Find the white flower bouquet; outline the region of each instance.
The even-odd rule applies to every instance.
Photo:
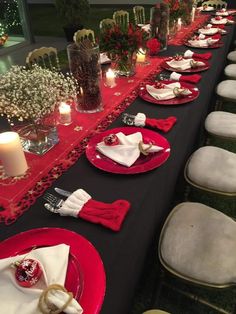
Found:
[[[21,66],[14,66],[6,73],[0,77],[0,115],[6,115],[9,122],[13,117],[20,121],[27,120],[35,121],[54,111],[56,106],[62,101],[68,102],[76,99],[76,81],[71,76],[62,74],[62,73],[39,67],[38,65],[34,65],[31,70]]]

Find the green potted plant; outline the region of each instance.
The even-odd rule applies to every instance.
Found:
[[[66,37],[69,42],[73,41],[73,36],[76,31],[83,28],[83,22],[86,21],[90,9],[90,5],[88,0],[55,0],[55,4],[58,14],[59,17],[63,25],[63,27]]]

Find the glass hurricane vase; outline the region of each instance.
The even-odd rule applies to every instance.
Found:
[[[44,154],[55,146],[59,141],[56,124],[56,117],[54,112],[36,120],[28,120],[21,122],[14,122],[13,130],[19,134],[22,144],[24,151],[39,155],[43,155]]]
[[[128,52],[127,54],[117,55],[111,57],[112,61],[112,67],[115,71],[118,76],[124,76],[129,77],[134,75],[136,71],[136,58],[137,60],[136,52]]]
[[[69,62],[70,71],[77,81],[78,85],[77,96],[77,104],[76,108],[79,112],[90,113],[101,111],[103,110],[101,91],[102,78],[101,74],[100,55],[99,48],[100,47],[96,46],[90,49],[80,49],[76,44],[68,45],[67,50]]]

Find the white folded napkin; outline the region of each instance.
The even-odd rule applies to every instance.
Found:
[[[140,27],[145,31],[149,33],[151,30],[151,25],[149,24],[138,24],[142,26]]]
[[[193,61],[194,62],[196,66],[203,66],[206,64],[200,61],[196,61],[193,59],[187,59],[177,60],[173,59],[170,61],[165,62],[171,67],[178,70],[184,70],[191,69],[191,65]]]
[[[223,18],[219,20],[218,20],[214,18],[212,18],[211,21],[211,23],[216,25],[219,24],[220,25],[227,24],[228,20],[227,18]]]
[[[177,97],[175,93],[174,94],[174,89],[177,88],[181,89],[181,85],[179,82],[175,82],[167,85],[164,84],[164,88],[159,89],[154,87],[155,86],[147,85],[146,84],[146,89],[151,96],[158,100],[168,100]],[[184,90],[184,95],[187,95],[185,96],[192,94],[192,92],[191,91],[187,89],[182,89],[182,91]]]
[[[100,63],[102,64],[111,63],[111,60],[108,58],[106,53],[100,53]]]
[[[54,284],[64,285],[67,269],[69,253],[69,246],[63,244],[54,246],[35,249],[28,253],[23,255],[19,255],[3,259],[0,260],[0,276],[1,280],[0,289],[1,313],[12,314],[40,314],[38,307],[39,298],[42,293],[49,285]],[[15,278],[15,269],[10,266],[15,262],[25,258],[36,259],[40,264],[43,270],[43,274],[37,284],[31,287],[26,288],[18,285]],[[68,295],[62,291],[50,291],[48,295],[49,298],[52,303],[59,306],[66,300],[68,299]],[[83,310],[75,299],[73,299],[64,311],[66,314],[82,314]]]
[[[214,44],[219,41],[219,39],[215,39],[209,38],[208,39],[192,40],[188,40],[188,42],[191,46],[196,47],[208,47]]]
[[[212,28],[201,28],[197,31],[201,34],[206,35],[212,35],[216,34],[219,30],[220,29],[216,28],[210,27]]]
[[[116,133],[120,144],[112,146],[106,145],[103,141],[97,144],[97,150],[109,158],[118,163],[127,167],[129,167],[134,164],[134,163],[139,157],[141,153],[139,147],[140,143],[143,142],[142,132],[138,132],[128,135],[126,135],[121,132],[118,133]],[[154,153],[163,150],[163,148],[155,145],[150,146],[148,142],[147,144],[141,144],[143,150],[145,150],[149,153]]]
[[[197,8],[200,10],[207,11],[213,11],[214,9],[214,7],[210,6],[208,6],[204,8],[202,7]]]
[[[217,11],[216,14],[218,16],[227,16],[230,14],[224,9],[220,10],[222,11]]]

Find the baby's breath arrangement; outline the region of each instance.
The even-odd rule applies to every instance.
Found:
[[[21,66],[14,66],[6,73],[0,77],[0,114],[6,116],[10,122],[12,118],[17,118],[18,121],[29,120],[35,121],[54,111],[55,107],[62,101],[71,101],[75,99],[76,95],[76,82],[71,76],[62,74],[62,73],[39,67],[38,65],[34,65],[31,70]]]

